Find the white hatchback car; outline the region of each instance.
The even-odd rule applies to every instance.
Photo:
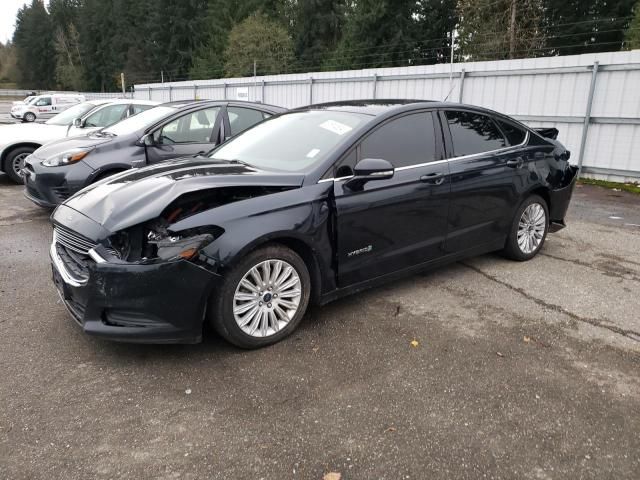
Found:
[[[46,94],[44,95],[39,95],[31,99],[28,103],[19,104],[13,106],[10,113],[13,118],[21,119],[26,122],[33,122],[38,118],[49,118],[56,115],[72,106],[85,101],[86,99],[84,95],[76,94]]]
[[[22,183],[22,170],[25,159],[39,147],[51,141],[84,134],[112,125],[124,119],[151,108],[159,103],[154,101],[130,99],[99,99],[77,104],[43,123],[2,125],[0,129],[0,171],[4,171],[14,183]]]

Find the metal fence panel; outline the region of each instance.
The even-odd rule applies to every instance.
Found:
[[[400,98],[460,101],[493,109],[515,117],[532,126],[554,126],[560,130],[560,140],[571,150],[574,161],[582,160],[585,173],[615,180],[640,180],[640,159],[634,155],[640,148],[640,49],[635,51],[483,62],[473,62],[422,66],[263,76],[255,78],[236,78],[139,85],[135,86],[135,97],[163,101],[198,98],[223,99],[237,99],[248,90],[248,99],[291,108],[313,103],[370,98]],[[591,87],[595,62],[598,62],[593,93]],[[580,151],[582,142],[586,145],[582,157]],[[590,119],[584,119],[590,110]]]

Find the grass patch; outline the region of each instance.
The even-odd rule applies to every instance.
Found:
[[[578,181],[579,184],[592,185],[600,186],[605,188],[618,190],[638,194],[640,195],[640,185],[633,183],[622,183],[600,180],[593,179],[587,178],[580,178]]]

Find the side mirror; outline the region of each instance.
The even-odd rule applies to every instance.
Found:
[[[82,121],[81,118],[75,118],[73,121],[73,126],[77,128],[83,128],[83,126],[84,126]]]
[[[365,158],[356,164],[354,171],[354,176],[345,183],[345,186],[351,190],[362,190],[364,184],[370,181],[389,179],[393,177],[394,173],[394,168],[391,163],[383,159]]]
[[[156,143],[153,136],[153,133],[147,133],[149,134],[145,134],[140,140],[139,143],[144,146],[154,146]]]

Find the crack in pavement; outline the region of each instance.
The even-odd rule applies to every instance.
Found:
[[[580,316],[563,308],[562,306],[550,303],[531,295],[523,289],[509,284],[490,274],[485,272],[478,268],[464,262],[458,262],[462,265],[478,273],[488,279],[522,295],[524,297],[545,308],[553,310],[570,317],[571,319],[588,324],[595,327],[606,329],[612,332],[630,339],[640,343],[640,332],[625,329],[612,325],[606,324],[596,319]]]
[[[613,277],[635,282],[640,282],[640,276],[636,275],[633,271],[626,269],[618,264],[620,268],[619,270],[614,269],[600,268],[589,263],[575,259],[569,259],[557,256],[547,253],[540,252],[539,255],[548,257],[553,259],[588,268],[601,273],[607,276]],[[627,260],[622,259],[618,259],[617,262],[627,262]],[[637,262],[629,261],[628,263],[634,264]],[[620,270],[622,269],[626,270],[623,272]]]

